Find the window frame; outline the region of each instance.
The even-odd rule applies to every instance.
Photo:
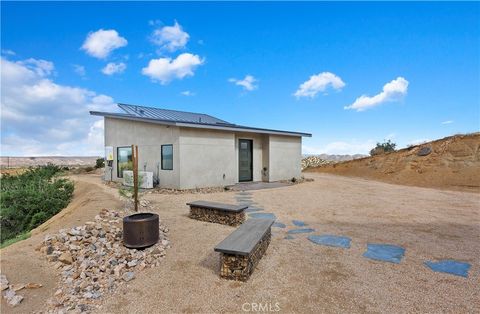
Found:
[[[117,156],[116,157],[117,175],[117,178],[123,178],[123,173],[124,172],[120,173],[119,158],[120,155],[119,150],[122,149],[129,148],[131,152],[132,160],[133,162],[133,154],[132,147],[130,146],[118,146],[116,152]]]
[[[161,170],[173,171],[173,155],[174,151],[173,148],[173,144],[163,144],[165,145],[161,145]],[[163,164],[164,158],[163,148],[167,146],[170,146],[171,148],[172,164],[171,168],[164,168],[164,162]]]

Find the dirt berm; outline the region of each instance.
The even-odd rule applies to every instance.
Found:
[[[329,164],[314,168],[307,169],[306,172],[317,172],[359,177],[404,185],[441,188],[476,192],[480,192],[480,132],[466,135],[457,135],[414,146],[390,153],[333,164]],[[428,151],[425,147],[431,148],[431,152],[424,156],[418,156],[421,149]]]

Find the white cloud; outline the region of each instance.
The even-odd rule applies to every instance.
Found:
[[[166,26],[156,29],[153,33],[151,37],[151,41],[156,45],[171,52],[181,49],[185,47],[190,37],[188,33],[184,31],[179,23],[176,20],[173,26]],[[155,25],[155,23],[150,23],[150,25]]]
[[[258,88],[258,84],[254,84],[259,81],[256,79],[251,75],[246,75],[244,79],[243,80],[232,78],[231,77],[228,81],[233,83],[236,85],[241,86],[245,89],[244,90],[250,91],[254,90]]]
[[[358,97],[352,105],[344,107],[344,109],[354,109],[358,111],[363,111],[369,108],[377,106],[385,102],[397,101],[407,94],[408,87],[409,83],[404,77],[399,77],[384,85],[382,92],[372,97],[365,95]]]
[[[309,79],[300,85],[298,89],[294,94],[297,98],[302,97],[309,97],[313,98],[320,92],[324,92],[327,88],[331,87],[333,89],[338,91],[342,89],[345,85],[342,79],[336,75],[330,72],[323,72],[316,75],[312,75]]]
[[[13,51],[8,49],[2,49],[1,51],[1,55],[2,54],[13,56],[17,54]]]
[[[195,93],[188,90],[181,92],[181,95],[186,96],[194,96],[195,94]]]
[[[125,38],[121,37],[116,30],[105,30],[101,29],[97,31],[89,33],[86,39],[81,48],[86,51],[86,53],[94,57],[101,59],[105,58],[114,50],[125,46],[129,43]]]
[[[427,138],[422,138],[424,139],[418,139],[412,140],[406,144],[408,145],[406,146],[418,145],[423,144],[427,142],[430,142],[431,140]]]
[[[22,61],[18,63],[21,64],[25,66],[29,69],[35,71],[38,75],[42,76],[49,75],[54,71],[54,67],[53,63],[45,60],[29,58],[29,59]]]
[[[84,66],[80,65],[73,64],[75,65],[73,65],[74,71],[75,73],[82,77],[84,77],[86,74],[86,70]]]
[[[342,155],[346,154],[350,155],[357,154],[368,154],[369,152],[376,144],[374,140],[368,140],[366,141],[353,141],[349,142],[341,141],[337,141],[329,143],[323,146],[319,146],[315,147],[311,146],[302,146],[302,154],[316,154],[314,155],[323,154],[338,154]]]
[[[36,155],[101,155],[103,150],[103,134],[100,122],[101,118],[90,116],[88,111],[93,110],[108,111],[117,110],[112,98],[106,95],[99,95],[92,91],[78,87],[56,84],[49,75],[53,70],[53,63],[46,67],[46,63],[41,60],[30,59],[16,62],[1,57],[2,94],[1,95],[2,155],[15,155],[19,156]]]
[[[159,81],[163,85],[167,84],[174,79],[182,79],[186,77],[194,75],[194,71],[198,66],[203,64],[205,61],[198,56],[188,53],[182,53],[176,59],[168,58],[150,59],[148,66],[142,69],[142,74],[148,76],[155,81]]]
[[[110,75],[123,73],[124,72],[126,68],[126,64],[122,62],[118,63],[109,62],[102,70],[102,74],[103,73],[106,75]]]
[[[449,120],[445,121],[442,122],[440,123],[444,125],[451,124],[455,121],[451,120]]]

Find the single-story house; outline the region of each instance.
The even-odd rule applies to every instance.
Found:
[[[276,130],[237,125],[206,114],[186,112],[123,104],[117,104],[124,113],[117,113],[90,111],[91,115],[104,117],[105,146],[111,161],[107,162],[105,176],[106,180],[121,181],[123,176],[123,170],[131,168],[132,157],[131,144],[138,145],[139,155],[138,169],[153,173],[153,179],[160,187],[182,189],[232,185],[239,182],[258,181],[269,182],[297,178],[301,176],[301,155],[302,137],[311,137],[311,134],[298,132]]]

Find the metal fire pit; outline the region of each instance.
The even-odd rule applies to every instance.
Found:
[[[157,243],[159,238],[159,215],[152,213],[139,213],[130,215],[123,218],[123,238],[124,246],[128,248],[136,248],[134,249],[145,248],[151,246]]]

